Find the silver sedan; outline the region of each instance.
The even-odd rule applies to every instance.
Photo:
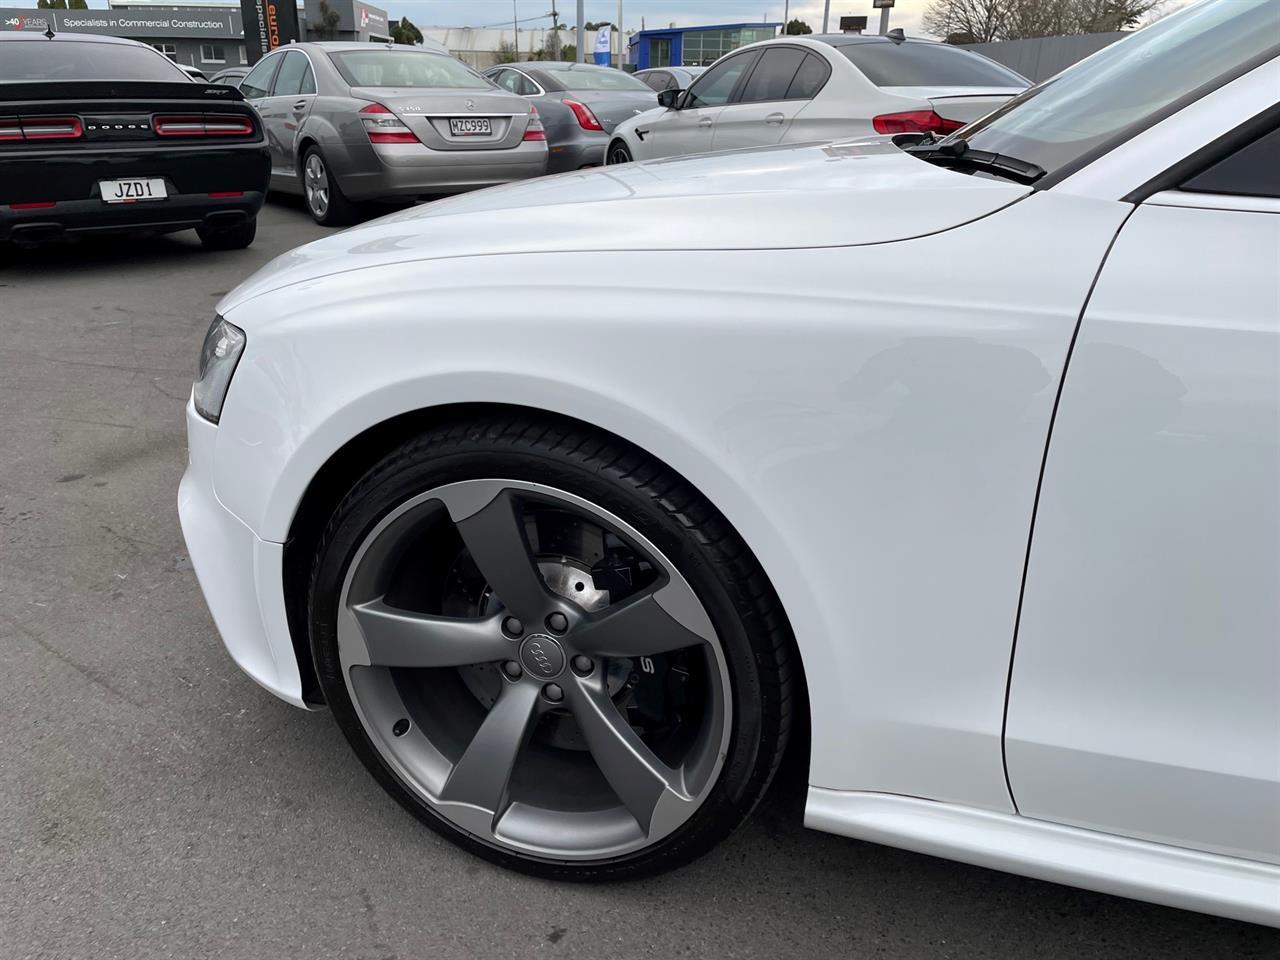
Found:
[[[500,90],[437,44],[413,47],[347,42],[320,42],[288,45],[263,58],[238,85],[262,117],[272,153],[271,189],[304,196],[308,212],[322,225],[340,225],[354,219],[361,201],[407,200],[452,194],[543,175],[548,159],[546,135],[535,108],[525,99]]]

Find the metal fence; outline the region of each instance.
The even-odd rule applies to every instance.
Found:
[[[1114,42],[1128,35],[1125,31],[1070,36],[1050,37],[963,45],[965,47],[1012,68],[1034,82],[1044,80]]]

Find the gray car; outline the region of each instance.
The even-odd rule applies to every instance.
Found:
[[[595,65],[553,61],[508,63],[490,68],[485,75],[501,88],[534,103],[545,126],[550,152],[548,172],[553,173],[603,164],[605,150],[614,127],[619,123],[656,106],[655,92],[631,75],[617,69]]]
[[[254,105],[263,120],[272,155],[271,189],[303,196],[310,215],[322,225],[337,225],[352,221],[361,201],[407,200],[452,194],[543,175],[549,158],[545,133],[531,102],[501,90],[436,44],[416,47],[349,42],[308,42],[277,49],[260,61],[238,85],[242,95]]]
[[[673,66],[653,68],[638,71],[633,75],[655,91],[688,89],[694,80],[708,68],[700,66]]]

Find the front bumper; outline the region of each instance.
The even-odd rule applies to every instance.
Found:
[[[218,428],[202,418],[189,400],[186,411],[189,454],[189,462],[179,488],[178,511],[187,548],[204,597],[225,646],[236,664],[265,689],[295,706],[305,707],[298,663],[289,632],[283,592],[283,544],[261,539],[219,501],[213,486],[213,462]]]

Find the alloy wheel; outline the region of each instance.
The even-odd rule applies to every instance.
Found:
[[[306,201],[313,215],[317,218],[324,217],[329,208],[330,198],[329,193],[330,187],[325,165],[319,154],[313,152],[306,159],[304,169],[304,189]]]
[[[728,744],[732,720],[727,667],[718,637],[704,606],[673,564],[634,528],[601,507],[565,491],[524,481],[487,479],[447,484],[414,497],[387,515],[366,535],[348,567],[338,605],[337,638],[343,679],[364,731],[384,762],[402,783],[453,826],[498,849],[578,861],[618,856],[645,848],[671,834],[690,818],[716,783]]]

